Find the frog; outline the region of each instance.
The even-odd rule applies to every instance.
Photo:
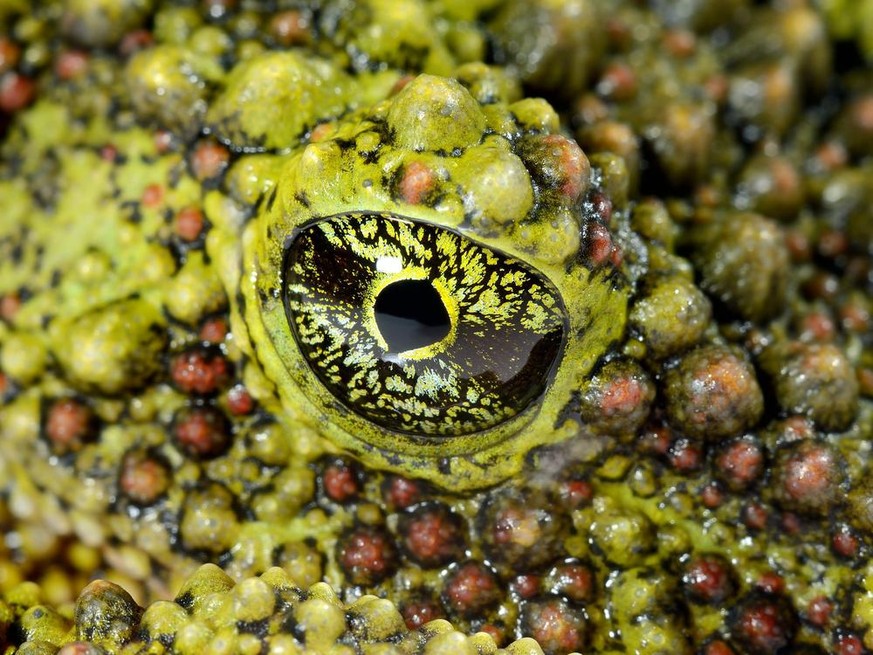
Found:
[[[825,93],[831,67],[826,18],[812,8],[733,3],[726,17],[705,1],[684,10],[619,2],[400,2],[178,3],[69,0],[29,13],[13,2],[1,10],[23,52],[6,79],[20,80],[42,69],[39,91],[11,113],[3,142],[0,321],[0,521],[8,535],[2,553],[0,642],[8,652],[646,652],[745,652],[854,647],[872,635],[865,560],[871,521],[865,452],[870,433],[868,290],[863,283],[870,173],[863,131],[863,68],[842,72],[840,93],[858,97],[832,116],[802,94]],[[777,110],[739,92],[750,85],[795,99]],[[722,61],[716,50],[724,33],[747,45]],[[828,340],[825,323],[831,312],[845,317]]]

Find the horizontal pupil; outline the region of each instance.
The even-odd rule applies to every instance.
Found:
[[[377,327],[388,347],[389,352],[398,353],[416,349],[438,343],[447,336],[451,328],[451,321],[445,306],[440,296],[428,280],[401,280],[390,284],[383,289],[376,298],[374,310]]]

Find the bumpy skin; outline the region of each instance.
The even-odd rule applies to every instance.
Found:
[[[0,108],[4,133],[0,174],[0,522],[0,647],[11,653],[179,652],[682,653],[860,652],[873,647],[869,442],[873,432],[871,74],[863,65],[864,32],[802,3],[688,1],[676,3],[498,0],[278,2],[275,7],[211,0],[195,5],[130,0],[0,3]],[[375,308],[389,286],[425,279],[447,314],[446,335],[398,354]]]
[[[358,113],[338,124],[333,135],[288,157],[258,219],[251,223],[242,239],[244,320],[259,361],[276,386],[287,416],[314,418],[331,440],[375,467],[425,478],[456,492],[489,486],[517,472],[530,447],[560,441],[578,432],[579,425],[565,420],[571,396],[600,357],[623,336],[628,286],[609,266],[593,272],[573,243],[564,245],[562,218],[574,233],[587,229],[577,208],[585,193],[592,194],[586,155],[542,125],[552,117],[547,105],[526,118],[533,126],[513,117],[516,106],[491,103],[485,111],[459,82],[425,75],[413,80],[390,101]],[[387,362],[392,350],[382,342],[370,309],[385,286],[410,279],[427,279],[439,289],[449,313],[451,332],[439,344],[404,354],[400,365]],[[532,180],[547,177],[548,156],[565,153],[578,168],[565,187]],[[304,246],[294,265],[285,264],[287,245],[304,226],[321,218],[326,228]],[[402,270],[368,277],[384,256],[402,261]],[[405,187],[412,172],[428,187],[424,193]],[[551,243],[560,243],[566,252],[549,251]],[[329,217],[350,212],[345,218],[330,224]],[[392,215],[421,222],[391,221]],[[449,407],[430,413],[431,405]],[[227,241],[240,243],[237,233]]]

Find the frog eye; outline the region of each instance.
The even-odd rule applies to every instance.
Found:
[[[546,277],[528,265],[449,229],[396,215],[369,213],[346,213],[316,220],[295,231],[285,245],[283,272],[283,299],[287,320],[303,358],[321,383],[339,403],[371,422],[391,430],[437,439],[488,430],[520,414],[542,395],[549,382],[565,340],[567,317],[559,292]]]

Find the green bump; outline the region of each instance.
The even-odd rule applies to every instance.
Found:
[[[38,378],[42,373],[48,361],[48,355],[43,340],[38,335],[27,333],[11,333],[0,346],[0,368],[13,379],[22,384],[29,384]]]
[[[396,606],[390,601],[372,596],[364,596],[348,608],[349,613],[352,617],[351,625],[353,633],[363,641],[384,641],[395,635],[400,634],[405,628],[405,623]]]
[[[139,299],[129,299],[112,304],[72,319],[60,319],[50,325],[51,350],[62,366],[66,376],[78,389],[111,395],[137,390],[143,387],[162,367],[161,356],[166,345],[165,320],[159,311],[149,302]]]
[[[711,306],[709,300],[690,279],[679,275],[672,275],[659,278],[651,282],[646,291],[634,304],[629,316],[631,325],[639,331],[647,347],[649,355],[656,359],[661,359],[686,349],[698,342],[702,337],[711,320]]]
[[[139,118],[145,121],[155,121],[161,126],[187,137],[193,136],[199,129],[206,111],[208,92],[207,84],[208,64],[203,58],[180,46],[170,45],[160,45],[136,54],[130,61],[125,76],[132,104]]]
[[[150,639],[165,642],[173,639],[188,622],[189,618],[187,611],[177,603],[169,601],[157,601],[148,606],[141,619],[141,627],[147,631]]]
[[[424,655],[479,655],[478,651],[469,638],[462,633],[453,630],[439,633],[429,640],[425,646],[424,651]]]
[[[346,105],[345,89],[349,86],[349,79],[326,60],[305,57],[297,52],[268,52],[239,63],[228,75],[226,87],[216,98],[209,108],[207,121],[216,137],[236,148],[262,148],[271,149],[286,148],[294,144],[304,129],[325,118],[339,113]]]
[[[123,36],[139,27],[153,8],[153,0],[65,0],[61,25],[65,34],[81,44],[92,47],[105,47],[115,45]]]
[[[70,628],[69,622],[51,608],[43,605],[38,605],[28,609],[20,619],[20,626],[29,641],[43,641],[61,646]]]
[[[227,305],[227,298],[219,277],[214,267],[210,266],[200,251],[189,254],[186,262],[170,282],[165,300],[166,309],[174,318],[189,324],[195,324],[207,315],[224,309]]]
[[[644,514],[631,510],[614,510],[600,514],[590,528],[590,535],[593,543],[602,552],[605,559],[621,567],[631,566],[642,562],[646,555],[654,548],[655,542],[654,527],[651,522]]]
[[[534,194],[529,174],[522,161],[518,156],[509,151],[508,144],[502,140],[485,142],[482,147],[472,148],[460,159],[454,177],[463,188],[465,204],[474,208],[474,220],[483,221],[485,228],[523,220],[534,206]]]
[[[345,631],[345,614],[341,608],[320,598],[311,598],[298,606],[295,612],[295,617],[299,627],[305,635],[305,645],[316,652],[328,650]]]
[[[266,582],[257,578],[250,578],[236,585],[233,591],[233,606],[235,618],[239,621],[248,623],[265,620],[274,612],[275,600],[274,592]]]
[[[104,580],[97,580],[88,585],[82,592],[76,602],[75,611],[75,624],[76,638],[112,648],[115,644],[123,643],[132,638],[141,616],[142,611],[127,591],[115,584]]]
[[[175,599],[176,602],[190,608],[193,614],[197,614],[204,599],[211,594],[216,594],[228,591],[234,587],[234,582],[231,577],[215,564],[208,563],[201,566],[188,578],[180,589]]]
[[[508,645],[505,650],[511,655],[543,655],[543,650],[535,640],[529,637],[524,637]]]
[[[234,497],[224,486],[213,483],[201,488],[192,490],[188,495],[183,506],[183,515],[180,524],[180,534],[185,547],[194,550],[200,550],[215,554],[223,552],[235,544],[240,528],[239,520],[234,509]]]
[[[454,80],[427,75],[421,75],[404,87],[394,100],[388,113],[388,123],[393,132],[397,146],[414,151],[432,150],[449,153],[458,150],[462,150],[479,142],[485,127],[485,118],[477,103],[467,90]]]

